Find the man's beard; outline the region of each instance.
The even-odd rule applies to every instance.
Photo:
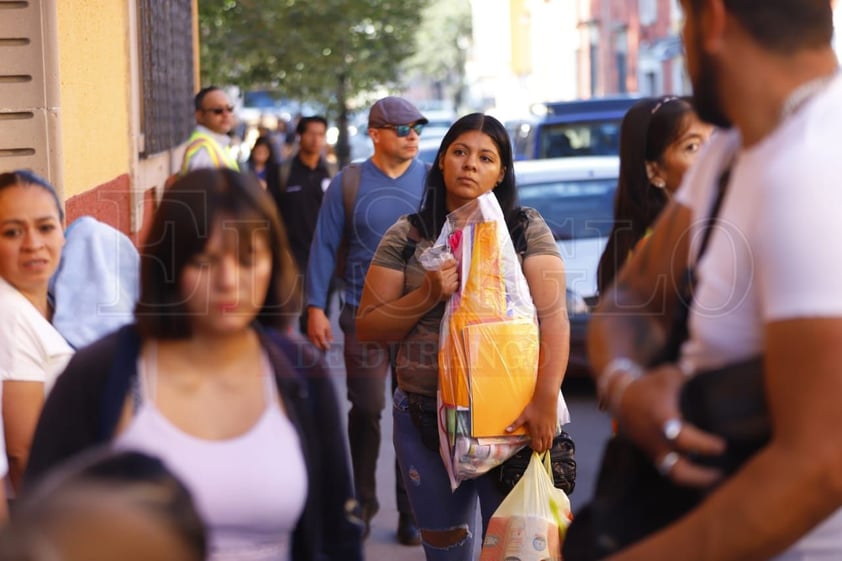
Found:
[[[699,57],[698,76],[692,80],[694,107],[700,119],[720,128],[726,129],[732,126],[731,120],[723,111],[718,91],[719,78],[713,59],[704,52],[698,45],[697,52]]]

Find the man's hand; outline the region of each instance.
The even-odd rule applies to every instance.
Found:
[[[621,430],[649,454],[656,466],[677,483],[695,487],[709,487],[721,479],[722,473],[718,470],[694,464],[687,454],[709,455],[714,456],[725,452],[725,441],[719,437],[705,432],[681,420],[678,402],[678,398],[685,376],[675,365],[663,365],[656,368],[629,385],[619,400],[619,410],[614,411]]]
[[[333,340],[332,331],[329,319],[321,308],[310,306],[308,309],[308,330],[307,335],[314,346],[324,351],[328,350]]]

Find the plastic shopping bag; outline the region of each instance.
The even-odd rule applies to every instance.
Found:
[[[539,350],[539,333],[535,308],[498,202],[492,193],[487,193],[450,214],[435,246],[449,248],[460,269],[460,288],[447,302],[441,326],[439,357],[439,409],[440,451],[454,489],[464,480],[482,475],[513,455],[527,443],[528,436],[522,427],[514,435],[506,432],[506,427],[515,420],[532,398],[536,382]]]
[[[560,561],[563,538],[572,518],[569,499],[563,491],[555,487],[551,478],[548,454],[544,454],[543,460],[534,452],[523,476],[495,512],[489,523],[479,561],[502,561],[512,559],[523,561]]]

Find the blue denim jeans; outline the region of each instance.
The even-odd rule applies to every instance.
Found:
[[[424,445],[409,413],[407,395],[398,388],[394,394],[393,421],[393,436],[395,449],[405,486],[417,525],[421,532],[427,561],[472,561],[476,539],[481,541],[491,517],[504,497],[492,477],[486,475],[475,479],[463,481],[455,491],[451,492],[450,483],[441,456]],[[478,535],[475,522],[478,506],[481,512],[482,533]],[[446,536],[436,533],[445,532]]]

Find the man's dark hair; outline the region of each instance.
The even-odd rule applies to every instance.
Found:
[[[312,123],[320,123],[324,125],[326,130],[328,126],[328,122],[323,116],[317,115],[300,118],[296,126],[296,134],[301,135],[305,133],[309,124]]]
[[[758,43],[771,50],[783,54],[804,48],[815,48],[825,46],[831,42],[833,34],[833,18],[830,0],[723,0],[726,8]],[[693,11],[698,14],[706,0],[688,0]]]
[[[194,97],[194,107],[196,111],[203,109],[203,100],[207,94],[213,91],[221,91],[220,87],[213,85],[201,89]]]

